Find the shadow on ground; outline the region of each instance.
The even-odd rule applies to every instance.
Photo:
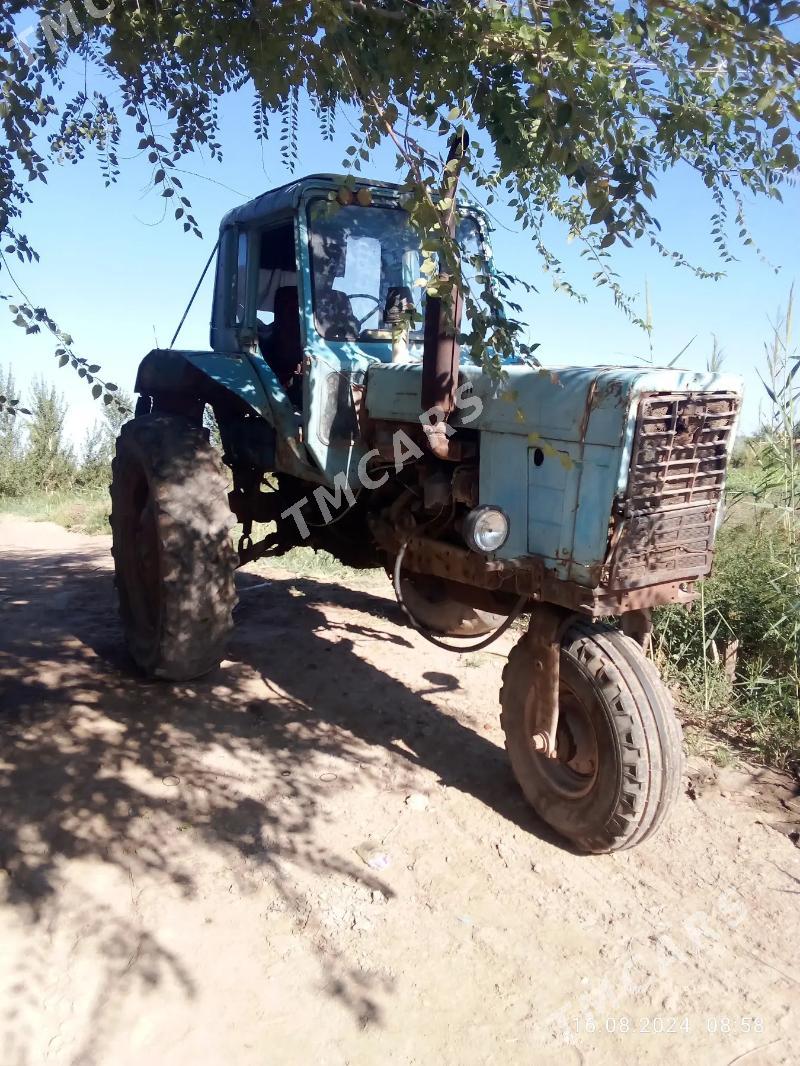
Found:
[[[415,692],[375,668],[356,650],[358,641],[390,641],[402,655],[411,645],[405,632],[385,620],[400,621],[388,599],[305,578],[278,576],[259,589],[261,578],[241,573],[242,594],[228,660],[222,668],[198,682],[172,686],[138,679],[123,649],[106,549],[87,552],[10,554],[4,558],[0,590],[0,865],[6,872],[4,891],[7,901],[34,922],[59,910],[63,866],[75,860],[94,859],[126,871],[133,884],[146,875],[169,881],[189,898],[196,891],[186,844],[176,843],[175,824],[189,824],[210,847],[234,849],[264,870],[290,906],[297,904],[288,865],[351,879],[391,895],[391,890],[353,855],[335,853],[327,844],[318,767],[320,754],[354,761],[362,784],[374,774],[369,750],[381,749],[407,764],[431,769],[442,783],[468,793],[512,822],[549,839],[547,829],[534,819],[516,789],[502,750],[440,709],[429,697],[459,689],[459,678],[448,672],[425,672]],[[87,894],[86,911],[103,941],[106,994],[111,999],[132,983],[158,984],[168,973],[191,998],[194,982],[186,964],[159,943],[158,935],[96,910]],[[328,991],[345,1002],[360,1022],[380,1019],[370,988],[346,959],[321,959]],[[258,764],[259,789],[250,791],[219,767],[226,753],[245,766]],[[45,960],[33,960],[15,986],[21,1000],[40,979]],[[328,622],[321,608],[330,603],[344,609],[346,621]]]

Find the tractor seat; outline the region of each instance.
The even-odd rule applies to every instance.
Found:
[[[293,402],[301,395],[303,352],[300,325],[299,294],[296,286],[284,286],[276,290],[274,298],[274,322],[264,330],[259,332],[259,345],[262,356],[275,373],[280,382]]]

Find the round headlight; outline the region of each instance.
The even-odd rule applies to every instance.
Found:
[[[464,522],[463,531],[464,538],[469,547],[486,554],[496,551],[506,542],[509,534],[509,521],[507,516],[500,508],[489,506],[482,506],[470,511]]]

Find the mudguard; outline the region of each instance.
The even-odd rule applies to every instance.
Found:
[[[301,439],[301,423],[271,368],[261,357],[247,354],[155,349],[142,360],[136,378],[135,391],[140,394],[170,394],[196,398],[205,401],[213,407],[219,419],[249,411],[258,415],[274,428],[277,442],[277,468],[302,478],[319,480],[319,475],[311,463]]]

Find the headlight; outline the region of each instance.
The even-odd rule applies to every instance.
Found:
[[[463,531],[464,538],[469,547],[482,553],[488,554],[497,550],[506,542],[509,534],[509,521],[507,516],[500,508],[489,506],[482,506],[470,511],[464,522]]]

